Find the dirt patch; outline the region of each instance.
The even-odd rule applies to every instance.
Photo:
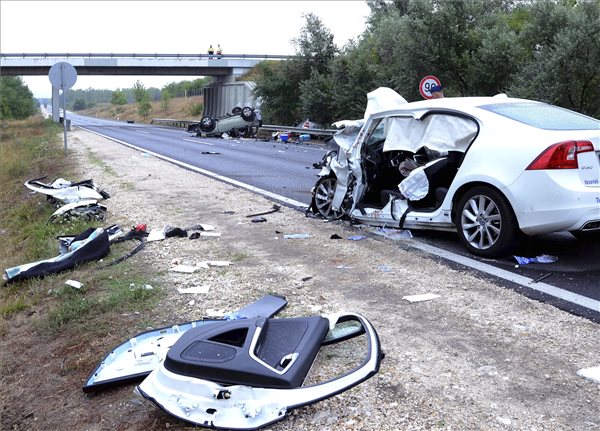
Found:
[[[87,397],[80,389],[94,365],[112,348],[131,334],[131,327],[147,319],[159,326],[200,318],[213,310],[232,311],[270,292],[284,295],[290,302],[283,315],[297,316],[348,310],[363,314],[377,327],[386,356],[378,375],[349,391],[298,411],[268,429],[277,430],[486,429],[599,430],[600,385],[575,375],[580,368],[598,366],[598,325],[522,296],[466,271],[453,269],[410,248],[410,242],[395,242],[372,237],[359,241],[346,240],[356,229],[340,223],[325,223],[288,208],[266,216],[266,223],[253,223],[246,215],[269,210],[273,202],[251,193],[183,169],[77,129],[71,132],[71,152],[81,161],[81,178],[92,178],[109,193],[107,224],[119,223],[127,229],[134,223],[147,223],[151,229],[168,225],[182,227],[198,223],[214,224],[221,237],[206,239],[173,238],[149,244],[131,262],[153,268],[168,294],[156,309],[123,317],[125,323],[110,329],[105,336],[87,340],[84,333],[71,339],[51,339],[29,332],[28,316],[20,314],[10,319],[0,353],[0,428],[24,430],[71,429],[79,430],[186,429],[190,427],[133,396],[133,384]],[[182,275],[167,271],[174,260],[188,264],[206,260],[232,260],[233,266]],[[351,353],[341,348],[320,361],[317,373],[335,370]],[[208,295],[181,295],[176,288],[209,284]],[[430,292],[441,297],[422,303],[408,303],[402,296]],[[309,233],[309,239],[282,239],[288,233]],[[89,163],[91,156],[102,163]],[[329,239],[336,233],[344,239]]]

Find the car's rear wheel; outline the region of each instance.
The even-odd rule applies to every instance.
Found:
[[[243,120],[248,121],[252,121],[255,119],[256,115],[254,111],[251,107],[244,107],[241,112],[241,116]]]
[[[238,106],[236,107],[234,107],[231,112],[233,116],[234,115],[240,115],[242,111],[242,108]]]
[[[470,252],[476,255],[484,257],[497,257],[509,254],[515,249],[522,236],[516,218],[510,205],[504,196],[494,189],[486,186],[478,186],[467,191],[459,201],[455,215],[455,221],[460,239]]]
[[[211,132],[215,129],[216,123],[214,119],[209,116],[204,116],[200,121],[200,127],[202,131],[207,132]]]
[[[349,206],[348,203],[348,199],[344,199],[342,206],[339,210],[335,210],[332,205],[336,187],[337,179],[333,176],[327,176],[320,179],[315,186],[314,198],[314,206],[320,215],[328,219],[338,219],[346,214]]]

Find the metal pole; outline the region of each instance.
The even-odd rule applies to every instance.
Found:
[[[61,64],[60,68],[61,72],[61,84],[63,96],[63,119],[64,147],[64,151],[65,157],[67,154],[67,126],[66,103],[66,91],[64,88],[64,65]]]

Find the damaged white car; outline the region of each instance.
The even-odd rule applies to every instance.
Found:
[[[340,148],[325,156],[319,180],[313,189],[312,210],[329,219],[347,217],[370,225],[410,229],[426,229],[456,231],[460,239],[471,253],[488,258],[511,254],[524,234],[529,236],[558,231],[569,231],[577,237],[597,236],[600,232],[600,121],[553,105],[505,96],[485,97],[447,98],[408,103],[391,89],[381,88],[368,94],[368,104],[364,119],[335,123],[343,129],[333,137]]]

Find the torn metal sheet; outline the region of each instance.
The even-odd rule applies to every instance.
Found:
[[[352,313],[342,313],[334,316],[276,319],[260,318],[226,322],[192,329],[179,339],[169,350],[165,359],[135,390],[141,396],[152,401],[164,411],[184,421],[201,426],[222,429],[245,430],[256,429],[281,420],[293,409],[314,403],[345,391],[377,374],[383,356],[378,336],[375,329],[365,317]],[[367,338],[367,352],[363,362],[351,371],[324,382],[306,386],[302,384],[320,348],[324,345],[340,342],[362,334]]]
[[[80,218],[82,217],[88,220],[104,220],[105,214],[107,210],[106,206],[98,204],[97,200],[87,200],[82,200],[63,205],[52,214],[48,221],[51,222],[59,218]]]
[[[110,198],[109,194],[100,190],[96,187],[91,179],[74,183],[63,179],[59,178],[49,184],[41,182],[45,177],[29,180],[24,183],[25,187],[35,192],[41,193],[46,195],[50,198],[61,201],[66,204],[86,200],[100,200]]]
[[[163,360],[171,346],[188,330],[202,325],[222,322],[224,319],[202,319],[195,321],[183,323],[140,333],[126,341],[111,351],[101,362],[89,376],[83,389],[85,393],[95,392],[110,387],[138,380],[145,377]],[[273,295],[266,295],[255,302],[225,316],[225,319],[244,319],[259,316],[269,317],[275,315],[286,306],[287,302],[284,297]]]

